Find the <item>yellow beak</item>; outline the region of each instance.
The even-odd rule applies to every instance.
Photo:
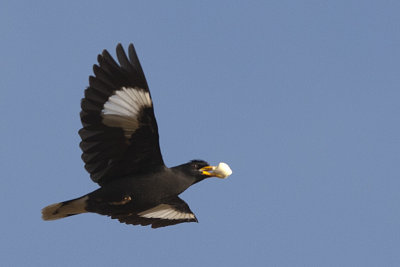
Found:
[[[205,175],[206,175],[211,177],[216,176],[211,172],[217,167],[213,166],[206,166],[200,169],[200,170],[204,176]]]

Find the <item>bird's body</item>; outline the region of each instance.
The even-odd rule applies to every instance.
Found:
[[[84,127],[79,131],[82,141],[80,145],[83,152],[82,157],[86,169],[91,175],[92,180],[100,185],[100,188],[79,198],[47,206],[42,211],[43,220],[54,220],[81,213],[90,212],[106,215],[128,224],[150,225],[154,228],[185,222],[196,222],[196,218],[186,203],[177,196],[195,183],[212,176],[224,178],[232,173],[228,165],[222,163],[216,167],[210,166],[207,162],[200,160],[193,160],[187,163],[171,168],[165,167],[161,154],[159,143],[158,129],[154,113],[152,101],[146,80],[133,45],[129,45],[129,60],[120,44],[117,48],[118,65],[105,49],[98,59],[99,65],[94,65],[93,70],[96,76],[89,76],[89,86],[85,91],[85,96],[82,100],[81,120]]]
[[[194,183],[195,179],[189,179],[181,173],[172,168],[167,168],[165,167],[160,170],[153,172],[150,174],[146,174],[134,176],[127,176],[109,183],[106,190],[102,187],[90,194],[97,199],[101,199],[116,202],[121,201],[125,197],[129,197],[135,200],[134,203],[139,204],[145,203],[156,204],[160,203],[164,199],[181,194],[184,191]]]

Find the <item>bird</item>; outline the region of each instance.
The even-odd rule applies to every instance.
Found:
[[[164,163],[160,148],[157,122],[155,117],[152,99],[146,79],[133,44],[128,45],[128,56],[120,42],[116,47],[117,62],[106,49],[97,58],[98,63],[92,66],[94,75],[89,76],[89,85],[84,92],[84,97],[81,101],[81,107],[80,118],[83,126],[78,132],[81,138],[80,147],[82,151],[82,159],[93,182],[97,183],[100,187],[92,192],[77,198],[50,205],[42,209],[42,219],[48,221],[55,220],[83,213],[95,213],[108,216],[128,225],[139,225],[157,228],[188,222],[199,222],[185,201],[178,196],[191,186],[209,177],[226,178],[233,173],[228,164],[221,162],[215,167],[205,161],[196,159],[174,167],[169,168]]]

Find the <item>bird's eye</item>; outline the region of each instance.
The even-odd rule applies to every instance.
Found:
[[[196,170],[197,169],[199,168],[198,164],[194,164],[193,166]]]

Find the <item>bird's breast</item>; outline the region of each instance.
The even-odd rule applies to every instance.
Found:
[[[174,177],[167,177],[160,175],[151,175],[153,176],[127,177],[109,185],[109,190],[106,185],[103,188],[105,193],[108,191],[114,195],[116,194],[122,197],[128,196],[132,198],[132,201],[145,202],[158,202],[163,199],[173,196],[177,196],[189,187],[190,185],[179,180]]]

